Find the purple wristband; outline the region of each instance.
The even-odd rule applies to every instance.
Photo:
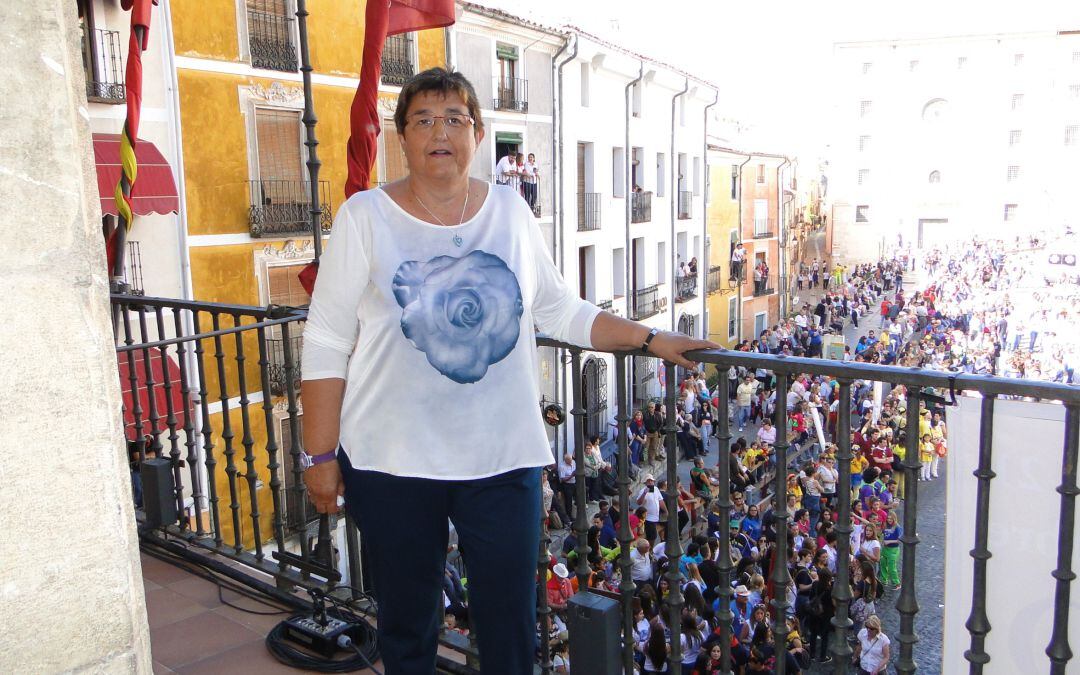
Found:
[[[321,454],[310,456],[311,462],[311,466],[316,466],[336,459],[337,449]]]

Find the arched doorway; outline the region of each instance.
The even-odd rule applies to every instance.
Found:
[[[585,434],[587,438],[595,435],[600,436],[602,440],[607,439],[607,412],[608,408],[607,397],[607,364],[604,359],[597,357],[589,357],[583,366],[582,389],[582,398],[586,412],[585,421]]]

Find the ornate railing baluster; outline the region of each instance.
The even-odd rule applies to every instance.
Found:
[[[292,468],[294,479],[294,487],[300,518],[300,525],[304,530],[299,538],[299,544],[302,561],[308,562],[310,557],[310,549],[306,532],[308,522],[306,485],[303,479],[304,468],[301,459],[304,449],[302,435],[298,418],[299,409],[297,403],[296,377],[297,366],[290,339],[290,323],[285,323],[280,325],[285,365],[285,389],[290,433]],[[309,576],[306,570],[303,574],[305,579]]]
[[[1054,619],[1051,639],[1045,651],[1051,661],[1050,675],[1065,675],[1068,663],[1073,655],[1069,642],[1069,621],[1071,584],[1077,576],[1072,569],[1072,556],[1074,545],[1076,498],[1080,491],[1077,484],[1078,440],[1080,436],[1080,405],[1066,404],[1065,427],[1062,466],[1062,480],[1056,491],[1061,495],[1059,520],[1057,566],[1052,575],[1056,581],[1054,604]]]
[[[176,502],[178,522],[181,528],[186,528],[183,489],[183,478],[180,463],[181,456],[179,446],[178,425],[172,395],[172,385],[169,369],[170,359],[167,345],[161,345],[158,350],[162,373],[162,385],[166,406],[166,425],[169,431],[168,438],[170,451],[169,455],[173,472],[174,484],[174,498]],[[165,326],[162,308],[155,305],[154,312],[158,339],[165,339]]]
[[[136,368],[136,350],[130,350],[125,353],[128,367],[128,376],[131,398],[131,412],[133,420],[133,431],[132,438],[137,449],[139,462],[145,460],[142,429],[143,425],[142,412]],[[127,302],[122,305],[122,312],[124,336],[124,344],[129,347],[135,343],[132,335],[130,317],[130,306]]]
[[[848,631],[853,624],[848,611],[852,597],[849,562],[851,553],[850,538],[853,529],[851,523],[851,424],[850,420],[852,379],[839,379],[839,393],[838,416],[835,437],[837,449],[838,478],[836,490],[838,504],[836,523],[833,529],[836,533],[836,571],[832,594],[835,609],[831,623],[833,627],[830,650],[833,658],[834,667],[836,675],[846,675],[853,651],[847,640]]]
[[[581,349],[571,349],[572,382],[572,397],[573,405],[570,412],[573,419],[575,475],[575,508],[573,529],[576,539],[576,557],[575,572],[577,576],[579,592],[587,589],[590,572],[588,559],[591,549],[587,540],[588,522],[586,515],[587,495],[585,482],[584,437],[584,420],[586,412],[582,398],[581,373]]]
[[[677,442],[675,418],[677,413],[676,402],[675,364],[665,362],[665,376],[667,416],[664,424],[666,455],[666,469],[667,489],[663,495],[667,511],[665,555],[669,563],[665,577],[668,582],[668,603],[669,611],[668,626],[671,637],[671,649],[669,663],[669,671],[675,675],[681,675],[681,614],[684,601],[680,585],[679,560],[682,554],[679,534],[678,511],[678,464],[679,450]]]
[[[147,408],[149,427],[149,433],[153,439],[150,447],[157,459],[162,457],[162,446],[160,442],[159,426],[160,416],[157,411],[155,389],[155,381],[152,366],[152,357],[150,348],[139,349],[142,355],[147,397]],[[145,344],[149,339],[145,305],[138,305],[137,310],[141,342]],[[138,392],[134,390],[133,395],[137,396]],[[163,370],[166,364],[161,363]]]
[[[722,367],[718,367],[719,379],[719,395],[720,407],[717,412],[716,419],[718,425],[718,502],[720,510],[721,531],[719,538],[719,559],[717,564],[719,575],[719,585],[716,590],[719,600],[719,611],[717,615],[724,672],[732,672],[731,638],[731,628],[733,616],[730,606],[733,595],[733,590],[730,583],[734,567],[732,563],[730,540],[727,529],[733,504],[731,500],[730,447],[731,438],[728,411],[730,404],[729,381]]]
[[[215,335],[214,339],[215,349],[215,357],[219,382],[219,401],[221,406],[222,428],[222,438],[226,463],[225,471],[228,481],[230,496],[230,502],[229,507],[231,512],[233,531],[233,547],[235,552],[239,553],[243,550],[239,500],[237,480],[238,470],[235,464],[235,452],[232,442],[234,436],[231,423],[229,403],[228,382],[225,365],[225,355],[221,335]],[[212,326],[214,331],[218,331],[220,327],[220,312],[212,312]]]
[[[985,651],[985,639],[991,628],[986,609],[987,562],[991,556],[988,546],[990,495],[990,482],[996,475],[992,468],[993,420],[995,396],[985,396],[981,403],[978,469],[973,473],[978,481],[975,515],[975,546],[969,553],[974,562],[971,611],[965,625],[971,636],[970,649],[963,654],[970,663],[969,675],[981,675],[985,665],[991,658]]]
[[[256,560],[262,560],[263,557],[259,507],[257,490],[258,478],[253,449],[254,441],[251,431],[250,417],[248,408],[250,403],[247,391],[246,376],[246,358],[244,350],[244,332],[235,332],[235,361],[237,369],[239,396],[238,406],[241,414],[242,431],[241,444],[244,449],[245,472],[243,476],[246,480],[251,510],[250,515]],[[234,326],[239,328],[242,324],[242,317],[238,314],[233,314]]]
[[[779,675],[786,675],[786,662],[782,655],[786,652],[786,616],[788,607],[787,588],[792,582],[788,569],[787,526],[786,506],[787,500],[787,467],[788,433],[786,404],[788,389],[788,373],[778,370],[774,373],[777,380],[774,424],[777,434],[777,441],[774,446],[775,456],[774,493],[772,499],[776,538],[772,559],[773,598],[770,602],[773,610],[774,653],[778,655],[775,672]]]
[[[636,588],[632,578],[632,563],[630,557],[631,548],[636,543],[630,531],[629,519],[630,505],[630,487],[629,468],[630,458],[627,429],[631,418],[626,384],[627,372],[626,362],[629,357],[623,354],[615,354],[617,445],[617,477],[619,514],[618,533],[620,552],[618,563],[621,580],[619,586],[623,616],[623,667],[624,675],[634,675],[634,664],[635,628],[634,624],[633,599]]]
[[[204,463],[207,474],[207,490],[209,497],[209,504],[211,519],[211,526],[214,536],[215,546],[219,549],[223,546],[222,527],[220,517],[219,499],[216,481],[216,469],[217,461],[214,453],[213,430],[209,408],[209,400],[205,362],[204,358],[205,354],[202,339],[195,339],[195,353],[199,384],[199,398],[202,426]],[[192,311],[193,319],[193,329],[196,335],[201,334],[200,325],[200,311]]]
[[[260,379],[262,387],[262,406],[266,439],[267,467],[273,507],[273,519],[272,526],[279,553],[285,550],[283,508],[280,491],[281,483],[279,476],[280,465],[271,392],[270,387],[269,362],[265,327],[257,329],[257,339],[259,350]],[[279,569],[284,570],[286,566],[284,559],[278,559]]]
[[[907,386],[906,437],[907,445],[903,464],[905,473],[905,490],[902,543],[902,590],[896,606],[900,616],[900,627],[897,639],[900,644],[896,670],[902,675],[913,675],[917,667],[913,659],[914,646],[919,640],[914,631],[914,619],[919,610],[915,589],[916,547],[920,540],[917,534],[917,505],[919,470],[921,466],[919,455],[919,443],[920,395],[918,387]]]
[[[191,396],[192,390],[188,375],[188,358],[190,346],[187,341],[177,345],[177,352],[183,412],[183,427],[185,436],[186,458],[189,473],[196,533],[200,537],[205,535],[202,519],[200,515],[204,497],[199,473],[197,451],[197,435],[194,422]],[[181,308],[173,309],[174,331],[176,336],[184,335]]]

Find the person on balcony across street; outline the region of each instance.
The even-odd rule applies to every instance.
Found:
[[[696,368],[683,354],[717,345],[675,333],[659,332],[602,311],[583,300],[561,279],[527,205],[513,191],[469,178],[470,165],[485,132],[475,91],[463,75],[436,68],[416,74],[401,90],[394,121],[411,173],[384,188],[356,193],[339,208],[311,301],[303,354],[304,444],[309,460],[304,482],[318,512],[337,512],[339,495],[359,526],[371,561],[378,602],[379,645],[386,675],[434,672],[441,616],[441,588],[450,519],[455,526],[469,574],[469,622],[477,634],[482,673],[516,674],[533,673],[537,558],[541,521],[540,472],[552,459],[537,401],[539,387],[534,327],[561,340],[604,351],[641,350],[686,368]],[[421,426],[407,410],[429,411]]]

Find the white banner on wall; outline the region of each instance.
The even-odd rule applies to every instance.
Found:
[[[985,648],[991,659],[984,670],[985,675],[1047,672],[1050,662],[1044,651],[1052,632],[1055,583],[1050,573],[1056,568],[1060,496],[1055,490],[1061,479],[1065,407],[1053,404],[1000,400],[995,403],[992,468],[997,475],[990,483],[988,547],[986,607],[991,628]],[[975,546],[975,514],[978,480],[972,475],[978,466],[980,398],[960,397],[958,407],[948,408],[949,452],[947,467],[944,638],[944,673],[968,672],[968,663],[962,655],[970,646],[970,636],[965,627],[971,609],[974,560],[968,554]],[[1068,640],[1075,650],[1080,643],[1080,593],[1073,583]],[[1073,569],[1080,567],[1080,535],[1074,539]],[[1080,672],[1080,662],[1074,657],[1067,672]]]

